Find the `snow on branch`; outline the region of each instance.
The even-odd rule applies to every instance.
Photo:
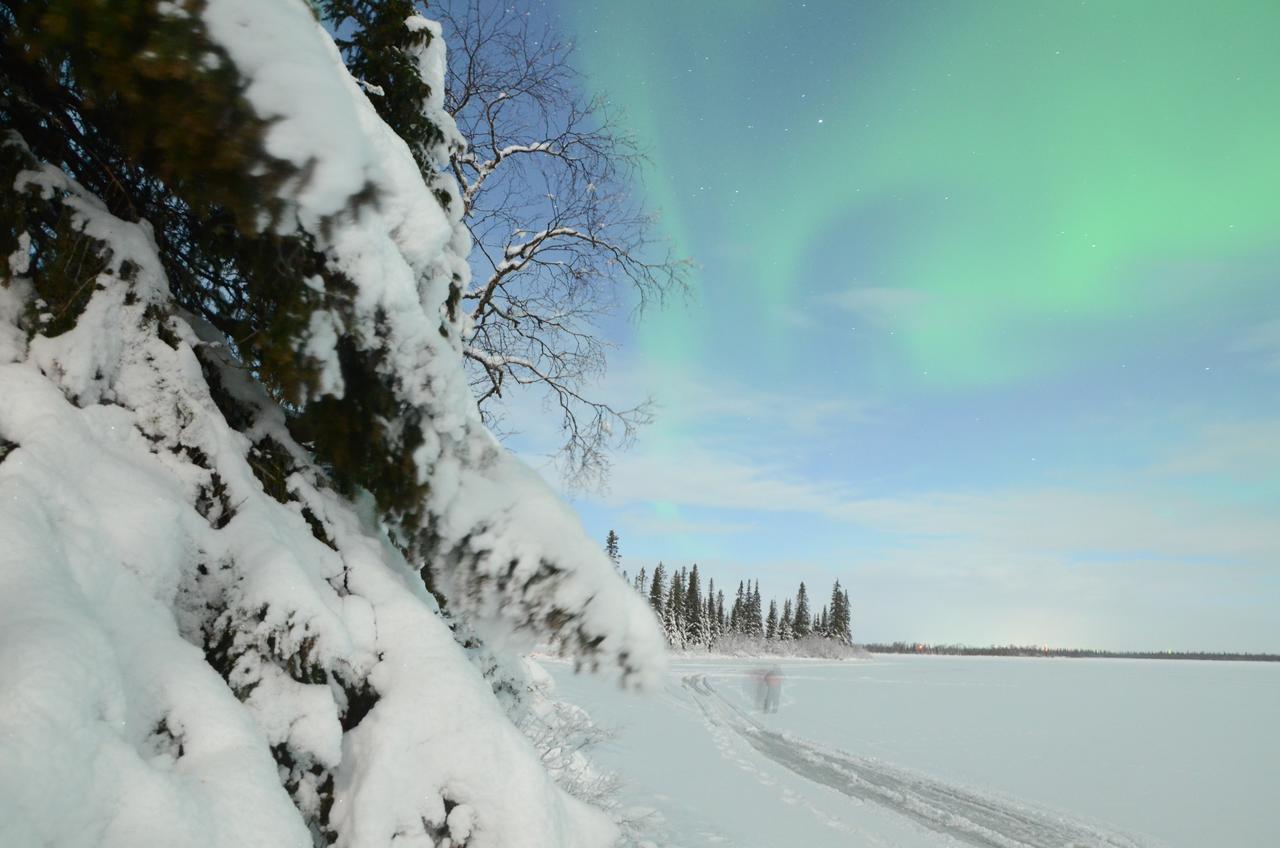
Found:
[[[272,846],[425,844],[606,846],[616,834],[608,820],[558,790],[452,631],[469,628],[503,650],[547,639],[588,667],[615,668],[629,684],[655,681],[665,652],[653,618],[565,504],[487,431],[472,397],[458,303],[469,282],[459,186],[421,163],[447,159],[455,130],[416,86],[408,97],[385,79],[350,73],[330,35],[302,0],[207,0],[189,14],[175,4],[131,4],[62,32],[37,26],[44,4],[0,3],[29,40],[64,39],[52,48],[5,56],[6,113],[22,130],[0,143],[0,362],[0,526],[0,823],[13,844],[69,844],[92,834],[95,845]],[[316,9],[354,12],[389,45],[366,39],[351,50],[384,51],[443,97],[444,57],[438,29],[410,19],[414,3],[318,0]],[[161,85],[149,54],[105,36],[107,25],[129,25],[169,51]],[[522,308],[563,324],[573,315],[532,300],[495,309],[523,326]],[[110,96],[96,90],[110,61]],[[186,123],[171,122],[173,103],[182,103]]]
[[[472,285],[462,296],[471,308],[463,330],[471,364],[471,384],[487,424],[499,431],[504,425],[504,385],[517,384],[542,392],[562,414],[562,468],[568,481],[588,485],[604,481],[610,450],[624,446],[649,417],[646,402],[619,408],[595,396],[592,385],[606,370],[609,345],[602,336],[601,322],[620,309],[636,310],[685,289],[691,263],[675,257],[656,231],[655,219],[629,192],[644,158],[635,138],[611,111],[605,98],[585,96],[583,80],[573,66],[573,49],[552,27],[532,25],[521,4],[496,6],[475,0],[453,0],[438,9],[453,57],[446,81],[445,106],[471,141],[470,149],[453,151],[449,160],[466,208],[463,220],[474,240]]]

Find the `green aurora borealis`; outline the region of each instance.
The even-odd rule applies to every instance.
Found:
[[[838,575],[857,597],[866,638],[1054,642],[1091,646],[1280,649],[1280,318],[1280,2],[594,2],[546,0],[545,13],[574,35],[588,87],[604,96],[651,154],[642,189],[677,253],[697,260],[693,297],[615,326],[610,388],[627,397],[653,392],[663,408],[632,453],[620,455],[611,492],[578,505],[592,530],[618,529],[632,563],[697,562],[718,580],[757,576],[776,593],[799,577],[820,583]]]
[[[1107,352],[1097,333],[1125,336],[1195,321],[1226,298],[1253,296],[1258,281],[1233,269],[1275,258],[1280,217],[1280,3],[721,3],[604,3],[594,11],[566,9],[578,29],[591,83],[610,93],[653,154],[646,184],[675,242],[689,253],[716,242],[735,245],[728,255],[700,255],[704,305],[728,312],[771,346],[784,345],[787,333],[774,318],[806,295],[862,285],[913,292],[915,306],[899,321],[891,348],[879,350],[876,370],[884,380],[920,379],[939,386],[986,384],[1037,376]],[[673,310],[641,331],[649,356],[684,358],[701,337],[688,314]],[[846,278],[839,251],[869,219],[878,221],[877,266]]]

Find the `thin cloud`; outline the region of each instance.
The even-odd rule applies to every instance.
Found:
[[[661,421],[695,433],[701,425],[740,421],[750,422],[775,439],[791,436],[810,437],[826,432],[836,431],[867,419],[881,406],[875,400],[857,401],[840,398],[814,399],[811,395],[755,389],[739,383],[688,375],[664,381],[664,395],[656,397]]]
[[[1234,351],[1260,355],[1265,367],[1274,370],[1280,370],[1280,319],[1275,319],[1252,326],[1232,347]]]
[[[1264,418],[1254,420],[1217,423],[1203,429],[1195,441],[1156,466],[1153,471],[1174,476],[1230,477],[1242,480],[1272,479],[1280,483],[1280,419]]]
[[[615,466],[612,488],[604,503],[617,508],[652,501],[706,509],[808,514],[883,534],[907,544],[927,540],[979,545],[989,550],[1037,552],[1065,558],[1098,551],[1129,559],[1161,558],[1191,560],[1258,562],[1280,555],[1280,528],[1271,505],[1221,504],[1185,493],[1169,484],[1171,465],[1167,462],[1121,480],[1100,472],[1087,486],[940,491],[890,497],[869,498],[843,484],[805,479],[786,466],[698,445],[685,445],[677,456],[646,451],[624,456]],[[1231,464],[1246,466],[1274,453],[1274,444],[1261,440],[1236,442]]]
[[[860,316],[883,321],[891,321],[905,317],[917,311],[931,300],[929,295],[918,290],[896,287],[856,286],[840,291],[825,295],[819,299],[820,303]]]
[[[619,515],[618,522],[625,525],[632,531],[655,537],[683,536],[734,536],[758,532],[762,529],[758,522],[746,520],[724,521],[679,517],[669,517],[654,514],[651,510],[628,510]]]

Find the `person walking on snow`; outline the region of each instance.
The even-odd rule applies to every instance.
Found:
[[[764,675],[764,698],[763,711],[767,713],[777,713],[780,700],[780,695],[783,676],[781,668],[775,665],[767,670]]]

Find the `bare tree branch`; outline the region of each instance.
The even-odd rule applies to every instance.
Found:
[[[490,426],[502,432],[509,388],[541,390],[549,413],[558,415],[564,438],[558,455],[567,481],[586,486],[604,482],[610,452],[631,442],[638,428],[653,419],[649,401],[620,407],[591,396],[591,385],[605,373],[610,343],[602,337],[601,321],[627,304],[637,311],[686,287],[690,262],[675,258],[655,234],[655,218],[629,193],[644,158],[635,138],[611,113],[604,98],[587,96],[583,79],[573,66],[573,46],[549,25],[536,24],[525,3],[493,4],[477,0],[433,3],[433,14],[443,23],[450,59],[444,102],[472,147],[454,152],[450,165],[460,187],[468,226],[474,239],[472,288],[463,295],[469,306],[465,351],[480,408]]]

